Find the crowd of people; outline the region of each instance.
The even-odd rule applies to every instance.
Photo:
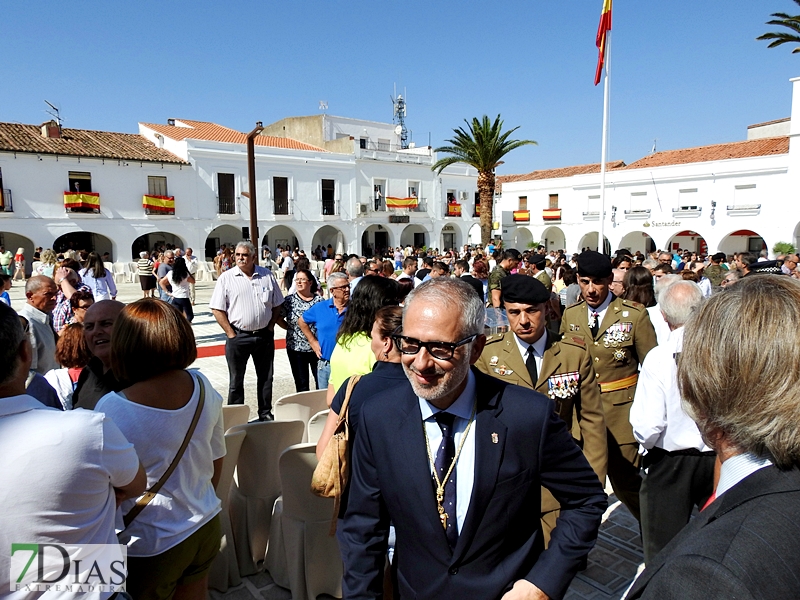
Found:
[[[220,247],[209,308],[225,336],[229,404],[245,403],[244,373],[251,358],[256,370],[257,419],[272,420],[275,325],[286,330],[286,350],[296,390],[326,389],[330,412],[316,450],[321,456],[347,403],[352,477],[341,501],[337,534],[344,567],[343,589],[346,598],[408,597],[561,598],[593,547],[607,502],[604,481],[640,524],[646,569],[629,594],[631,598],[762,597],[758,582],[769,580],[771,598],[795,597],[798,543],[785,537],[800,517],[800,440],[795,431],[800,408],[795,371],[785,372],[799,352],[793,323],[800,310],[799,256],[703,255],[681,251],[606,255],[587,249],[574,255],[537,248],[468,247],[443,251],[408,248],[382,248],[382,258],[334,253],[330,246],[309,252],[241,243]],[[119,541],[128,547],[128,591],[134,598],[205,597],[208,572],[220,546],[219,501],[215,492],[225,452],[221,396],[192,365],[198,355],[192,326],[197,260],[190,248],[141,253],[138,268],[143,298],[127,305],[118,301],[113,277],[98,254],[39,252],[36,272],[25,281],[25,303],[14,310],[7,294],[19,262],[0,248],[4,296],[0,296],[0,464],[14,493],[0,518],[0,547],[19,541],[95,544]],[[8,556],[0,552],[0,586],[7,586]],[[25,486],[33,467],[45,474],[35,486]],[[142,508],[142,492],[153,491]],[[34,443],[24,432],[37,430]]]

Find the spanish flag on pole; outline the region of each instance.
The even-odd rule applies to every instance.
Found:
[[[596,71],[594,84],[596,85],[600,82],[605,61],[605,57],[607,42],[607,34],[612,28],[612,0],[603,0],[603,6],[596,39],[596,45],[599,51],[598,61]]]

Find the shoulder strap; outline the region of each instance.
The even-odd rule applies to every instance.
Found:
[[[361,377],[361,375],[354,375],[349,379],[345,395],[337,423],[337,429],[342,422],[347,420],[348,416],[349,404],[350,398],[354,387]]]
[[[194,415],[184,439],[177,453],[168,468],[152,488],[144,493],[136,502],[134,506],[123,518],[123,523],[126,528],[150,502],[156,495],[177,467],[179,462],[186,450],[195,430],[204,405],[205,387],[203,380],[197,376],[197,381],[199,385],[199,400]],[[195,378],[194,374],[191,378]]]

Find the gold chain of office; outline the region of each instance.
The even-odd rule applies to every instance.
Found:
[[[443,505],[445,485],[457,463],[465,442],[467,438],[476,413],[477,401],[473,405],[472,412],[459,445],[452,461],[443,479],[440,480],[436,471],[435,461],[431,452],[430,444],[425,425],[423,422],[423,430],[425,438],[427,454],[431,465],[436,486],[436,492],[437,508],[440,520],[445,531],[447,527],[447,514]]]

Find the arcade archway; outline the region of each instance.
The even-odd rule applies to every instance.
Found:
[[[32,259],[35,248],[34,242],[27,237],[11,232],[0,232],[0,245],[13,254],[17,253],[18,249],[22,248],[26,261],[25,272],[28,277],[31,273],[31,269],[33,261]],[[12,276],[15,268],[13,259],[9,265]]]
[[[387,256],[387,249],[394,245],[391,232],[379,224],[371,224],[363,233],[361,237],[361,254],[369,258],[376,256]]]
[[[766,243],[763,237],[754,231],[746,229],[742,229],[733,232],[725,236],[720,242],[718,251],[728,254],[734,254],[738,252],[748,252],[757,254],[763,250],[768,250]]]
[[[279,245],[283,248],[288,246],[291,248],[300,248],[300,241],[295,231],[289,227],[284,225],[279,225],[270,228],[262,238],[262,246],[268,246],[276,257],[275,248]]]
[[[420,248],[428,245],[429,239],[429,234],[423,225],[415,224],[410,224],[402,231],[400,240],[403,247],[410,245],[415,248]]]
[[[684,230],[672,236],[669,241],[665,250],[672,252],[679,250],[686,250],[700,254],[709,254],[708,246],[706,241],[701,235],[694,231],[690,230]]]
[[[644,255],[657,250],[656,246],[652,237],[645,232],[639,231],[635,231],[627,234],[623,237],[619,244],[619,249],[627,249],[632,255],[639,251]]]
[[[244,239],[241,228],[225,224],[214,229],[208,234],[205,245],[205,258],[209,261],[213,260],[219,249],[223,244],[229,247],[234,246]]]
[[[566,240],[564,232],[559,227],[551,226],[544,230],[541,235],[541,243],[545,248],[547,252],[553,251],[566,250]]]
[[[586,249],[598,251],[599,232],[591,232],[584,235],[581,239],[579,245],[580,251]],[[604,253],[610,255],[611,249],[608,238],[604,235]]]
[[[53,248],[58,254],[70,250],[81,252],[96,252],[103,257],[107,252],[106,262],[113,262],[119,258],[113,255],[113,244],[112,240],[103,235],[91,232],[83,231],[75,231],[63,235],[57,238],[53,244]]]
[[[144,251],[149,252],[156,250],[160,251],[166,249],[180,248],[185,250],[186,245],[183,239],[176,235],[168,232],[156,232],[142,235],[135,239],[131,247],[131,259],[135,261],[139,259],[139,254]]]

